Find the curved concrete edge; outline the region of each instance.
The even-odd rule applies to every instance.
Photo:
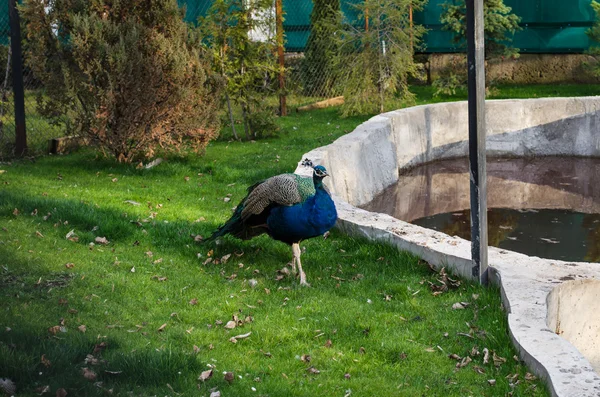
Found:
[[[386,187],[397,181],[400,170],[431,161],[467,155],[467,102],[455,102],[418,106],[386,113],[372,118],[359,126],[351,133],[343,136],[330,145],[315,149],[304,156],[328,168],[333,176],[326,182],[337,205],[339,218],[338,227],[348,234],[384,241],[422,258],[438,268],[444,266],[456,274],[472,280],[471,246],[469,241],[403,222],[387,215],[368,212],[352,206],[365,204]],[[547,324],[548,306],[547,297],[552,289],[567,279],[600,279],[600,264],[572,263],[537,258],[489,247],[490,280],[500,286],[503,304],[507,311],[510,335],[521,357],[539,377],[545,379],[553,395],[564,397],[600,397],[600,378],[588,360],[570,343],[552,331]],[[600,97],[582,97],[486,101],[486,119],[488,154],[522,156],[562,155],[600,157]],[[304,174],[312,171],[299,165],[295,173]]]
[[[508,323],[511,337],[520,357],[536,375],[545,380],[554,396],[574,397],[600,397],[600,376],[594,372],[591,364],[574,346],[551,330],[546,323],[547,294],[566,279],[600,279],[600,267],[596,264],[553,261],[549,266],[547,260],[489,247],[490,280],[501,288],[502,301],[508,315]],[[384,214],[372,213],[355,207],[334,196],[339,218],[337,226],[347,234],[385,242],[418,256],[437,268],[445,267],[455,274],[472,280],[470,252],[471,244],[466,240],[404,222]]]
[[[596,372],[600,371],[600,348],[598,337],[600,330],[600,317],[598,313],[600,309],[600,280],[587,279],[568,281],[563,283],[552,290],[547,298],[548,310],[547,322],[549,327],[580,350],[591,363]]]

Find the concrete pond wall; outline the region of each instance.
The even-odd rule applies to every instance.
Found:
[[[403,222],[388,215],[369,212],[356,207],[366,204],[387,187],[397,182],[400,172],[427,162],[468,156],[468,114],[466,101],[418,106],[385,113],[372,118],[330,145],[315,149],[303,156],[327,167],[331,175],[326,182],[336,203],[339,217],[338,226],[346,233],[384,241],[415,254],[437,267],[445,266],[465,278],[472,278],[471,245],[469,241]],[[600,321],[589,321],[590,316],[596,316],[600,292],[600,263],[570,263],[528,256],[505,250],[489,247],[490,280],[500,286],[503,303],[507,311],[511,337],[521,357],[537,375],[546,380],[554,396],[600,396],[600,362]],[[555,155],[600,157],[600,97],[580,97],[490,101],[486,102],[487,155],[522,157],[549,156]],[[296,173],[307,173],[306,168],[299,165]]]

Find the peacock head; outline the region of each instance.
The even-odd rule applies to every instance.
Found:
[[[318,165],[314,167],[313,175],[315,178],[322,179],[327,176],[329,175],[325,167],[321,165]]]

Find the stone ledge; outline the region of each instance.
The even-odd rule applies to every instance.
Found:
[[[348,234],[384,241],[418,256],[437,267],[445,266],[462,277],[471,278],[470,242],[465,240],[401,221],[387,215],[368,212],[352,206],[365,204],[386,187],[396,182],[400,170],[438,159],[466,156],[466,102],[418,106],[387,113],[375,117],[357,127],[355,131],[336,140],[333,144],[316,149],[302,156],[327,167],[332,175],[328,184],[337,206],[339,218],[338,227]],[[552,304],[551,292],[567,280],[600,280],[600,263],[571,263],[534,257],[489,247],[490,280],[500,287],[504,306],[508,314],[509,331],[520,356],[538,376],[545,379],[553,396],[600,397],[600,377],[579,350],[566,339],[556,334],[549,309]],[[496,155],[538,156],[555,154],[600,157],[600,97],[490,101],[486,102],[488,147]],[[305,167],[298,166],[297,173],[305,172]]]

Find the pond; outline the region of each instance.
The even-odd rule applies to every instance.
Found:
[[[521,158],[490,158],[487,165],[488,177],[488,231],[489,245],[538,257],[571,261],[600,262],[600,159],[568,157],[544,157],[531,159]],[[469,188],[468,159],[462,158],[425,164],[402,173],[398,183],[389,187],[362,208],[370,211],[386,213],[398,219],[470,240]]]

